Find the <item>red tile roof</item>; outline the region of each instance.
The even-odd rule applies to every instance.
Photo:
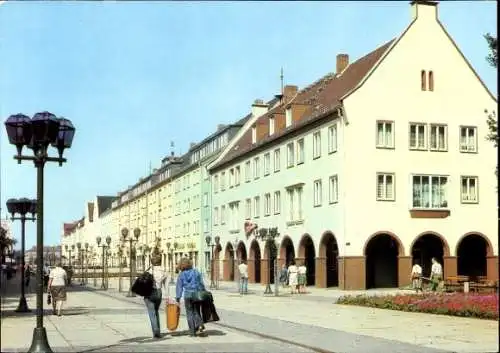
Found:
[[[326,75],[317,81],[301,90],[292,100],[275,107],[257,119],[254,124],[258,126],[262,124],[267,124],[270,117],[276,113],[283,113],[287,105],[292,104],[299,104],[308,106],[300,119],[294,121],[291,126],[275,133],[271,136],[267,136],[256,143],[252,145],[252,134],[251,129],[247,130],[220,161],[213,165],[210,169],[217,169],[228,163],[234,159],[275,140],[282,136],[305,126],[337,108],[341,103],[341,98],[355,88],[376,64],[383,55],[390,47],[394,40],[393,39],[351,64],[339,75],[332,73]]]

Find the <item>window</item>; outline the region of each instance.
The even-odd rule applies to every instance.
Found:
[[[269,216],[271,212],[271,197],[270,193],[266,193],[264,196],[264,216]]]
[[[429,141],[431,151],[447,151],[447,126],[445,125],[431,124],[430,127],[430,143]]]
[[[429,71],[428,88],[429,91],[433,91],[434,89],[434,80],[433,71]]]
[[[238,186],[240,184],[241,176],[240,166],[237,166],[235,169],[235,186]]]
[[[275,151],[274,149],[274,172],[279,172],[280,170],[280,149],[276,149]]]
[[[214,225],[218,225],[220,219],[219,216],[219,209],[220,208],[216,207],[214,209]]]
[[[252,144],[255,144],[257,139],[257,130],[256,126],[253,126],[252,129]]]
[[[394,135],[393,131],[394,126],[394,122],[390,121],[377,121],[377,127],[376,148],[394,148]]]
[[[229,171],[229,188],[232,188],[234,184],[234,170],[232,167]]]
[[[313,158],[315,159],[320,157],[321,155],[321,133],[322,132],[318,131],[313,134]]]
[[[297,164],[301,164],[304,163],[304,139],[302,138],[297,141]]]
[[[270,174],[270,153],[266,153],[264,156],[264,174],[265,176]]]
[[[215,175],[213,180],[214,184],[214,193],[217,193],[219,189],[219,179],[218,175]]]
[[[254,218],[258,218],[260,215],[260,198],[261,197],[257,196],[255,197],[254,198]]]
[[[322,204],[322,181],[320,180],[315,180],[313,186],[314,202],[314,206],[321,206]]]
[[[280,191],[276,191],[274,194],[274,214],[279,214],[281,211],[281,198]]]
[[[421,89],[422,91],[426,91],[427,86],[426,81],[426,72],[427,71],[423,70],[421,72]]]
[[[294,157],[294,143],[292,142],[287,145],[287,167],[293,167],[295,158]]]
[[[258,179],[260,176],[260,161],[259,157],[255,157],[257,158],[254,158],[254,164],[253,169],[254,175],[254,179]]]
[[[226,177],[225,172],[223,172],[221,173],[220,182],[220,187],[221,191],[224,191],[226,186]]]
[[[475,127],[467,126],[463,126],[461,127],[460,128],[460,152],[477,152],[477,128]]]
[[[302,186],[296,186],[287,189],[287,198],[288,214],[289,222],[296,221],[302,221],[302,196],[303,190]]]
[[[330,176],[329,181],[329,202],[330,204],[337,203],[338,201],[338,176],[336,175],[332,176]]]
[[[290,126],[291,126],[292,122],[292,112],[291,108],[287,108],[285,112],[285,126],[286,128]]]
[[[461,176],[461,203],[478,203],[478,178],[470,176]]]
[[[245,201],[245,219],[251,219],[252,213],[252,208],[251,210],[252,204],[250,197]]]
[[[204,193],[203,196],[203,206],[205,207],[209,206],[209,202],[208,193]],[[190,204],[189,198],[188,201]]]
[[[394,173],[377,173],[377,191],[376,201],[395,201],[395,196]]]
[[[226,207],[224,206],[222,206],[220,212],[220,224],[223,225],[226,223]]]
[[[251,180],[251,162],[249,161],[248,160],[245,164],[245,181],[248,182]]]
[[[328,153],[332,153],[337,151],[337,126],[336,124],[331,126],[328,129]]]
[[[426,126],[425,124],[417,123],[411,123],[410,126],[409,139],[410,139],[409,143],[409,147],[410,149],[419,150],[425,150],[427,149],[426,138]]]
[[[238,227],[239,221],[238,223],[239,217],[239,202],[237,201],[229,204],[229,214],[230,218],[229,222],[231,231],[232,230],[237,230],[239,226]]]
[[[413,208],[434,209],[444,209],[448,208],[447,195],[447,186],[448,178],[447,176],[427,175],[415,175],[412,177],[413,187]]]
[[[270,136],[274,134],[275,130],[275,121],[274,117],[270,117],[269,120],[269,134]]]

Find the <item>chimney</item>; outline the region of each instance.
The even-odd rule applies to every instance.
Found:
[[[251,108],[252,116],[255,117],[261,116],[267,112],[269,108],[268,104],[266,104],[260,99],[256,99],[252,105]]]
[[[283,90],[284,100],[285,103],[289,101],[297,94],[298,90],[298,86],[292,85],[286,85]]]
[[[336,58],[336,75],[340,75],[349,64],[349,58],[348,54],[338,54]]]
[[[411,20],[413,21],[417,19],[423,19],[432,21],[436,21],[438,18],[438,11],[437,13],[438,1],[422,0],[414,0],[410,2],[411,8]]]

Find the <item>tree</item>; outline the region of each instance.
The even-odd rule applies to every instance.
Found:
[[[487,115],[487,123],[489,131],[488,135],[486,137],[487,140],[493,142],[495,147],[499,146],[498,145],[498,140],[497,119],[495,111],[489,112],[488,110],[484,110]],[[487,43],[489,49],[489,53],[486,59],[489,64],[493,67],[497,69],[498,67],[497,44],[497,37],[493,37],[490,33],[486,33],[484,37]]]

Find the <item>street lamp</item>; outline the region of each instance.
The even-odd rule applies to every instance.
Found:
[[[233,266],[234,276],[233,276],[236,283],[238,293],[240,289],[238,267],[238,253],[237,249],[239,242],[238,238],[236,238],[233,242],[233,259],[234,263]]]
[[[142,246],[142,270],[145,271],[145,265],[146,257],[147,255],[148,257],[151,250],[151,248],[146,244]]]
[[[87,241],[85,244],[84,261],[85,276],[84,277],[84,284],[88,284],[88,267],[89,261],[88,252],[89,244]]]
[[[102,239],[99,235],[96,239],[97,245],[102,248],[102,280],[101,289],[108,289],[106,285],[105,278],[105,266],[106,260],[105,258],[106,250],[110,245],[111,241],[111,237],[109,236],[106,237],[106,242],[101,245],[100,244]]]
[[[129,276],[130,280],[129,290],[127,296],[128,297],[135,297],[135,295],[132,291],[133,279],[133,262],[135,265],[135,260],[133,260],[133,256],[135,256],[135,252],[133,248],[134,244],[134,242],[137,242],[141,232],[139,228],[135,228],[133,231],[133,237],[129,237],[129,232],[128,228],[124,227],[121,232],[122,232],[122,240],[125,244],[125,242],[129,242],[129,254],[130,260],[129,258],[130,270]]]
[[[268,246],[268,265],[269,273],[265,291],[264,294],[273,294],[271,287],[271,262],[273,262],[273,267],[277,267],[277,263],[274,262],[275,260],[277,249],[275,241],[280,235],[277,226],[273,228],[259,228],[256,237],[264,242],[266,248]],[[274,278],[275,282],[277,281],[277,278]],[[279,293],[275,293],[276,297]]]
[[[20,163],[24,160],[33,161],[37,170],[37,204],[36,208],[37,220],[37,294],[36,298],[37,308],[36,326],[33,332],[32,343],[28,352],[52,352],[47,337],[46,330],[43,324],[43,259],[44,237],[43,229],[44,179],[44,167],[47,162],[58,162],[60,167],[66,160],[63,156],[64,150],[71,147],[75,133],[75,129],[70,120],[63,118],[57,118],[54,114],[47,112],[41,112],[34,115],[31,119],[27,116],[22,114],[11,115],[5,122],[9,143],[16,146],[17,154],[14,158]],[[49,157],[48,153],[49,145],[58,149],[58,157]],[[21,155],[25,146],[33,151],[33,156]]]
[[[169,259],[169,266],[170,276],[170,280],[169,284],[173,285],[174,284],[175,284],[174,280],[173,259],[174,253],[174,249],[172,248],[171,250],[171,243],[169,242],[166,243]]]
[[[11,199],[7,200],[7,206],[8,212],[12,214],[11,220],[21,220],[21,285],[21,295],[17,309],[14,311],[19,312],[29,312],[31,311],[28,307],[25,296],[25,221],[30,220],[35,221],[36,205],[36,200],[32,200],[25,198],[19,199]],[[31,213],[33,217],[27,217],[26,214]],[[15,213],[19,213],[20,217],[15,217]]]
[[[122,292],[122,277],[123,259],[123,244],[118,244],[117,246],[118,248],[117,253],[119,264],[118,262],[119,270],[118,292]]]
[[[84,285],[83,274],[83,258],[82,254],[83,254],[82,246],[81,242],[77,242],[76,246],[77,248],[78,257],[80,265],[80,285]]]
[[[207,247],[208,245],[211,249],[211,262],[210,275],[211,279],[210,288],[211,289],[217,288],[217,282],[214,278],[214,267],[215,263],[214,252],[214,246],[215,248],[217,245],[217,249],[220,245],[220,238],[219,236],[215,236],[214,240],[216,241],[212,243],[212,237],[208,234],[205,239],[206,241]]]

